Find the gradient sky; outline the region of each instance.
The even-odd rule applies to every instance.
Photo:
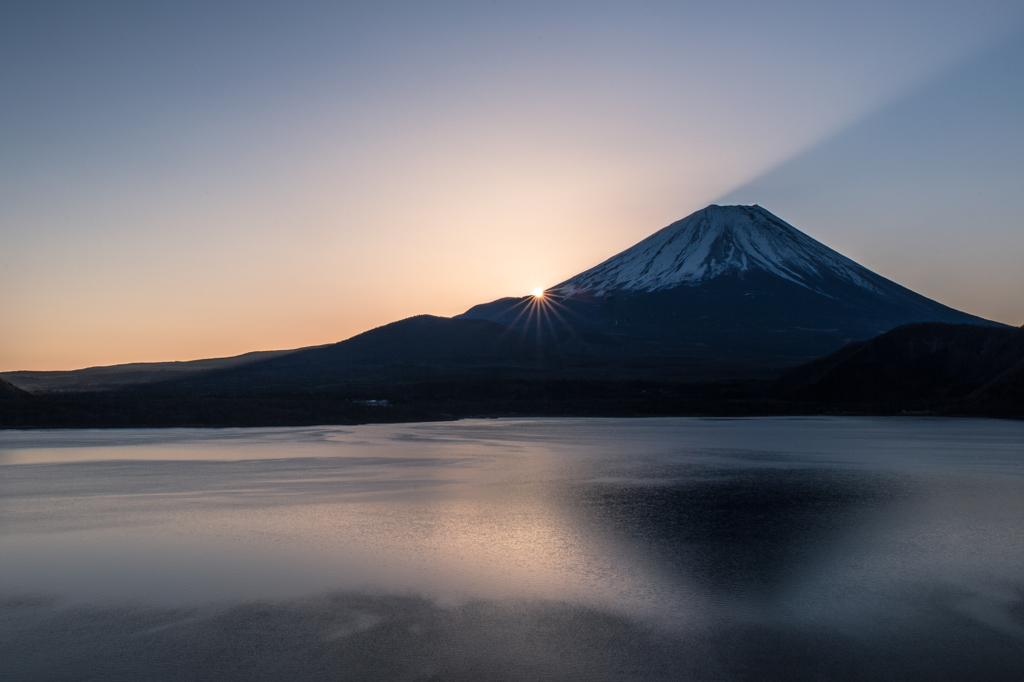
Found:
[[[60,369],[139,361],[183,360],[332,342],[414,313],[453,315],[481,302],[558,283],[709,203],[756,203],[886,277],[956,308],[1012,324],[1024,324],[1024,213],[1019,208],[1024,178],[1024,4],[1015,1],[895,2],[574,2],[174,3],[34,2],[1,10],[0,39],[0,369]]]

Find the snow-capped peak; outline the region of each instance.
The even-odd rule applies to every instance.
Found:
[[[664,228],[630,248],[550,289],[554,293],[564,296],[586,294],[599,296],[611,291],[655,291],[683,285],[697,285],[704,281],[724,275],[741,275],[752,270],[763,270],[816,291],[825,275],[838,277],[858,286],[878,292],[877,275],[808,236],[759,206],[722,206],[712,205]]]

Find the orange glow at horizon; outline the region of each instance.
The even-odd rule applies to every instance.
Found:
[[[1024,323],[1018,271],[1024,243],[1016,211],[1024,133],[1014,117],[1024,42],[1008,29],[1024,23],[1024,3],[985,1],[936,11],[924,23],[910,3],[888,3],[866,11],[806,12],[798,3],[781,8],[750,3],[743,15],[713,3],[696,14],[683,3],[657,3],[640,11],[624,3],[600,12],[548,4],[466,10],[460,3],[404,3],[401,9],[375,9],[372,3],[324,3],[288,14],[286,31],[277,9],[255,10],[241,26],[225,8],[194,18],[185,7],[168,10],[167,21],[106,8],[92,13],[88,29],[31,3],[10,17],[5,47],[20,58],[5,84],[0,181],[0,372],[66,370],[140,362],[184,361],[334,343],[415,314],[453,316],[493,300],[522,297],[523,320],[556,324],[575,309],[559,289],[523,289],[530,282],[562,283],[708,204],[758,203],[820,242],[912,291],[971,314],[1016,325]],[[756,39],[767,33],[788,49],[764,52]],[[728,60],[717,57],[721,44],[736,45]]]

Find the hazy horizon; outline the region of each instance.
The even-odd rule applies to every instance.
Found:
[[[1024,298],[1017,270],[1024,259],[1024,234],[1015,206],[1023,178],[1024,7],[995,0],[981,3],[879,3],[853,7],[798,3],[719,3],[713,6],[574,4],[479,8],[468,3],[292,6],[175,3],[153,8],[113,3],[94,8],[59,3],[14,9],[0,30],[0,81],[9,97],[0,124],[0,371],[69,369],[134,362],[188,360],[329,343],[417,313],[451,316],[479,303],[560,283],[709,203],[758,203],[812,237],[903,286],[965,312],[1015,325],[1024,324]]]

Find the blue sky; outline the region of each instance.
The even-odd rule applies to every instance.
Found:
[[[134,361],[188,359],[331,342],[414,313],[456,314],[479,302],[558,283],[708,203],[759,203],[800,229],[895,281],[962,310],[1014,324],[1024,323],[1024,292],[1015,269],[1024,256],[1024,231],[1017,207],[1024,155],[1024,6],[1013,2],[759,3],[146,3],[40,3],[5,9],[0,32],[0,312],[0,370],[66,368]]]

